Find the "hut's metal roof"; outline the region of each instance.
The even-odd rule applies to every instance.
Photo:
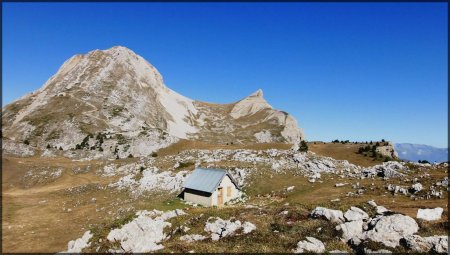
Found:
[[[212,169],[197,168],[193,172],[187,179],[182,186],[185,188],[192,189],[202,191],[210,193],[213,193],[219,185],[225,175],[228,175],[232,181],[236,186],[238,188],[235,181],[227,171],[222,169]]]

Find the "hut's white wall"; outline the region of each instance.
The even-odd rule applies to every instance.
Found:
[[[223,202],[224,204],[229,201],[239,196],[239,191],[231,180],[228,176],[229,175],[225,175],[218,187],[213,193],[211,197],[212,198],[211,203],[213,205],[218,205],[218,188],[222,187],[223,191]],[[229,186],[231,189],[231,193],[229,197],[227,191],[227,190]]]
[[[194,203],[200,204],[204,206],[211,206],[212,204],[212,196],[208,197],[195,194],[190,193],[185,191],[184,196],[184,200],[187,201]]]

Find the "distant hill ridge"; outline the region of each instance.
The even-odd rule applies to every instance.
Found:
[[[420,144],[402,143],[396,143],[394,146],[396,151],[397,151],[400,159],[412,161],[418,162],[416,161],[421,160],[426,160],[432,163],[435,162],[444,162],[448,161],[448,148],[439,148],[427,145]]]

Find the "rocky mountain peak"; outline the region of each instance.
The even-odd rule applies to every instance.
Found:
[[[253,93],[249,96],[236,103],[232,110],[230,114],[235,119],[250,115],[252,115],[264,109],[272,109],[272,107],[263,97],[263,93],[261,89],[260,89]]]
[[[262,89],[258,89],[258,90],[251,94],[249,97],[254,97],[263,98],[263,93]]]
[[[128,48],[121,46],[116,46],[105,50],[94,50],[87,53],[75,55],[64,63],[55,75],[50,78],[42,88],[3,107],[2,127],[4,138],[16,141],[28,141],[37,148],[58,147],[65,151],[73,150],[76,155],[86,149],[93,150],[105,157],[121,157],[129,155],[146,155],[159,148],[166,146],[180,139],[199,140],[212,143],[238,142],[242,143],[263,142],[284,142],[293,143],[303,138],[303,134],[292,117],[286,113],[276,110],[264,99],[262,90],[258,90],[249,96],[235,103],[222,105],[218,104],[205,104],[185,97],[165,86],[161,75],[154,66]],[[105,144],[96,143],[93,139],[101,137]]]

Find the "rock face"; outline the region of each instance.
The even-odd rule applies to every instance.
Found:
[[[148,155],[153,151],[182,139],[198,140],[223,143],[230,142],[248,143],[263,142],[278,142],[295,143],[303,139],[303,133],[297,126],[296,121],[287,113],[273,109],[265,100],[261,89],[238,102],[229,104],[213,104],[192,100],[177,93],[166,87],[160,74],[152,65],[129,49],[119,46],[104,50],[95,50],[83,55],[76,55],[65,62],[54,76],[47,81],[42,88],[3,107],[2,130],[4,139],[22,144],[24,140],[29,141],[30,146],[41,149],[59,147],[64,151],[72,149],[85,150],[89,153],[94,152],[106,157],[125,157],[131,154],[135,156]]]
[[[438,220],[441,219],[441,216],[443,212],[443,208],[439,207],[432,209],[418,209],[417,216],[417,218],[422,219],[428,221]]]

